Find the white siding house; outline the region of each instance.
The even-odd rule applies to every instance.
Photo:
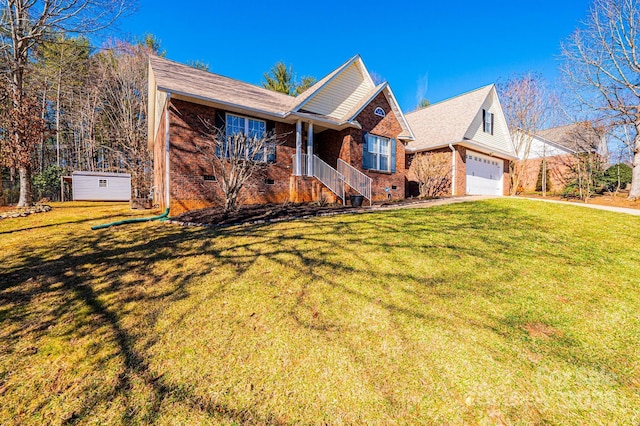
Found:
[[[72,173],[72,192],[74,201],[129,201],[131,197],[131,174],[119,173],[93,172],[77,171]]]

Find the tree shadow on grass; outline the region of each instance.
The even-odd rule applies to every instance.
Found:
[[[426,252],[444,250],[469,258],[477,258],[489,266],[496,256],[493,251],[468,245],[468,241],[458,241],[461,232],[490,247],[517,251],[517,256],[532,257],[540,254],[505,241],[500,235],[501,227],[510,226],[510,209],[477,203],[474,210],[453,206],[436,210],[407,210],[295,222],[288,224],[244,226],[219,230],[182,228],[157,224],[137,225],[124,229],[102,231],[81,236],[54,256],[47,250],[35,250],[19,259],[10,269],[0,269],[0,306],[10,306],[0,317],[4,328],[12,330],[11,334],[0,334],[7,352],[14,353],[21,339],[38,340],[65,321],[78,322],[78,309],[89,310],[81,329],[72,329],[71,334],[88,336],[109,331],[105,338],[114,342],[118,359],[123,361],[115,385],[92,392],[86,392],[80,409],[67,413],[63,420],[73,422],[91,415],[95,408],[117,398],[126,400],[122,423],[153,422],[162,414],[161,405],[167,398],[212,418],[245,423],[277,423],[277,416],[255,407],[231,407],[199,396],[188,384],[170,380],[150,366],[146,350],[159,342],[155,335],[139,336],[130,325],[122,325],[129,305],[134,304],[148,307],[141,321],[149,332],[163,312],[163,306],[192,296],[190,284],[216,272],[216,267],[233,265],[233,276],[216,290],[223,293],[226,284],[242,277],[261,257],[287,268],[297,268],[308,277],[288,315],[302,327],[322,333],[340,331],[340,324],[314,318],[311,305],[306,305],[304,291],[311,291],[314,283],[325,282],[334,291],[376,306],[395,317],[446,324],[446,317],[427,313],[409,304],[379,297],[388,291],[388,282],[420,283],[431,290],[436,297],[463,298],[463,289],[451,289],[451,275],[435,273],[430,279],[414,274],[409,266],[420,259],[396,259],[397,265],[389,271],[380,270],[367,256],[371,251],[412,250],[417,244]],[[542,238],[550,229],[533,217],[522,216],[523,225]],[[184,263],[191,258],[204,255],[216,260],[214,264],[185,270]],[[143,415],[139,414],[139,395],[134,395],[133,381],[141,382],[148,391]],[[374,291],[348,284],[347,276],[366,277]],[[44,298],[54,304],[35,319],[32,314]],[[497,290],[488,281],[476,291],[493,298]],[[404,292],[409,299],[422,298],[415,286],[407,286]],[[441,221],[424,218],[432,214],[450,219]],[[344,259],[344,247],[353,247]],[[172,268],[158,267],[168,262],[172,264]],[[484,231],[482,236],[472,231]]]

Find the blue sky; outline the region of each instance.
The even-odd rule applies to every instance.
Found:
[[[138,0],[137,10],[119,23],[118,30],[131,39],[150,32],[160,40],[168,58],[180,62],[199,60],[209,64],[210,71],[254,84],[260,84],[264,73],[279,60],[291,65],[298,76],[310,75],[321,78],[354,55],[360,54],[370,72],[374,72],[389,82],[404,112],[413,110],[421,94],[433,103],[526,71],[539,72],[552,82],[556,81],[560,43],[586,18],[590,0],[482,1],[445,1],[435,2],[369,1],[245,2]]]

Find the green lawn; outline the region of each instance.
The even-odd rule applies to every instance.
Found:
[[[640,424],[640,218],[577,207],[506,198],[429,208],[332,217],[226,229],[188,228],[154,222],[91,232],[90,226],[134,214],[123,204],[55,204],[53,212],[0,221],[0,424],[257,424]]]

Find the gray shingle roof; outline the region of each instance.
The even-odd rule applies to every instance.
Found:
[[[415,136],[416,140],[407,144],[407,149],[418,151],[453,143],[457,143],[463,141],[465,135],[471,124],[494,85],[489,85],[407,114],[405,116]]]
[[[603,132],[599,131],[587,122],[579,122],[547,129],[536,132],[542,138],[573,151],[582,152],[596,152],[601,148]]]
[[[194,68],[155,56],[150,56],[150,62],[157,85],[161,90],[195,96],[202,99],[254,109],[275,115],[283,115],[292,109],[296,102],[296,98],[216,74]]]

